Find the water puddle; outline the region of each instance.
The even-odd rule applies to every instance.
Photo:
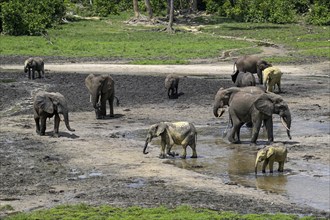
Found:
[[[247,187],[251,187],[271,193],[275,193],[287,196],[294,203],[308,205],[318,209],[330,211],[330,167],[325,165],[317,164],[312,164],[305,160],[296,160],[286,163],[284,167],[285,171],[282,173],[277,173],[278,163],[274,163],[274,173],[270,174],[267,167],[267,174],[262,174],[261,170],[262,162],[258,168],[258,174],[255,176],[254,169],[255,157],[258,150],[262,146],[263,142],[258,140],[258,146],[250,146],[249,141],[251,134],[251,130],[245,127],[241,128],[241,136],[242,144],[230,144],[227,139],[222,137],[223,131],[227,128],[223,127],[208,126],[203,128],[198,128],[198,146],[197,150],[199,158],[182,160],[178,158],[166,160],[166,162],[180,168],[192,170],[196,172],[219,177],[224,180],[227,184],[241,185]],[[299,129],[293,131],[292,134],[297,136],[322,134],[329,134],[329,125],[320,121],[295,121],[294,127]],[[280,123],[274,123],[274,135],[277,140],[289,141],[284,128],[280,128]],[[144,140],[146,131],[130,134],[142,140]],[[260,132],[259,139],[266,140],[266,136],[264,132]],[[130,187],[139,187],[142,182],[138,181]],[[181,153],[181,147],[176,147],[172,150]],[[191,155],[191,150],[189,147],[186,155]],[[154,144],[160,144],[158,139],[155,139]]]

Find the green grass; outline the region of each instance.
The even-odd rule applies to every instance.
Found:
[[[163,220],[206,220],[210,219],[215,220],[236,220],[240,219],[249,220],[274,220],[279,219],[283,220],[316,219],[312,217],[305,217],[301,218],[295,215],[280,214],[250,214],[242,215],[230,212],[220,212],[204,209],[197,209],[186,206],[179,206],[174,209],[169,209],[164,207],[150,208],[133,207],[127,208],[117,208],[109,206],[91,206],[83,204],[77,205],[63,205],[47,210],[35,211],[28,213],[22,213],[7,217],[6,220],[33,220],[37,219],[50,220],[60,219],[67,220],[81,219],[88,220],[88,219],[95,220],[93,219],[101,220],[105,219],[118,220],[133,220],[137,219],[142,220],[148,220],[152,219]]]
[[[175,25],[179,31],[172,35],[160,30],[165,26],[154,26],[128,25],[123,22],[129,18],[128,14],[113,16],[100,20],[83,20],[62,25],[57,28],[48,31],[48,36],[23,36],[17,37],[0,35],[0,55],[9,55],[46,56],[80,57],[103,57],[127,60],[135,64],[185,64],[194,59],[203,59],[220,57],[223,51],[233,51],[233,55],[240,55],[260,53],[261,49],[255,43],[244,40],[228,39],[221,38],[221,35],[270,41],[283,46],[290,51],[290,55],[272,58],[271,62],[290,62],[311,57],[322,59],[329,59],[329,27],[306,26],[294,24],[290,25],[261,24],[245,23],[234,23],[215,16],[206,18],[202,16],[194,19],[204,25],[199,28],[202,32],[196,33],[188,32]]]

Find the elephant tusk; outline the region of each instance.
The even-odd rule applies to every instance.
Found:
[[[283,118],[281,116],[281,121],[284,127],[289,131],[290,131],[290,130],[287,125]]]
[[[92,95],[90,95],[90,102],[92,102]]]
[[[218,118],[220,118],[223,114],[225,111],[226,110],[222,108],[220,114],[219,113]]]

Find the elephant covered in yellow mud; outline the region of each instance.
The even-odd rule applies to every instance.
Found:
[[[275,85],[277,85],[279,93],[281,93],[281,78],[283,74],[279,68],[272,66],[273,67],[269,67],[264,70],[263,71],[263,85],[265,86],[266,90],[266,91],[273,92],[275,88]]]
[[[146,151],[148,145],[152,140],[155,137],[161,136],[161,152],[159,156],[161,158],[166,158],[167,155],[174,156],[176,155],[172,152],[171,153],[171,148],[175,145],[182,145],[183,149],[181,157],[183,159],[185,159],[187,154],[186,149],[189,144],[192,150],[192,154],[191,158],[197,158],[196,146],[197,136],[197,132],[195,127],[192,123],[188,122],[161,122],[153,125],[149,128],[143,151],[144,154],[149,154]],[[165,151],[166,148],[166,153]]]
[[[265,173],[266,168],[268,164],[269,166],[270,173],[273,173],[273,166],[274,162],[278,162],[279,163],[278,172],[283,172],[284,170],[284,164],[286,160],[287,156],[287,148],[284,146],[266,146],[258,151],[255,163],[255,173],[257,173],[257,171],[258,163],[264,161],[262,168],[262,172]]]

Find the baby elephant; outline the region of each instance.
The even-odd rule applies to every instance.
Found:
[[[257,173],[257,167],[258,163],[264,161],[262,168],[262,172],[265,173],[266,166],[269,164],[269,167],[270,173],[273,173],[273,166],[274,162],[278,162],[279,164],[278,172],[283,172],[284,168],[284,164],[286,160],[287,156],[287,148],[284,146],[267,146],[258,151],[255,164],[255,173]]]
[[[267,91],[272,92],[273,92],[273,89],[275,89],[275,85],[279,86],[278,87],[279,93],[281,92],[281,80],[282,74],[283,74],[279,68],[275,67],[269,67],[264,70],[263,71],[263,83]]]
[[[240,72],[237,74],[232,75],[232,80],[238,88],[239,87],[256,86],[256,82],[255,78],[252,73],[248,72]]]
[[[36,78],[35,77],[35,71],[39,72],[38,73],[38,78],[41,78],[41,71],[43,75],[44,78],[44,62],[42,58],[37,57],[35,58],[30,58],[25,61],[24,66],[24,72],[27,73],[28,71],[28,78],[31,79],[31,70],[32,72],[32,79]]]
[[[175,123],[167,122],[160,122],[160,123],[152,125],[149,130],[148,133],[143,151],[144,154],[147,154],[146,150],[149,142],[155,137],[161,136],[161,152],[159,156],[161,158],[166,158],[166,155],[175,156],[175,155],[171,150],[174,144],[182,145],[183,151],[181,156],[182,160],[186,158],[186,149],[189,144],[192,150],[192,154],[191,158],[197,158],[196,145],[197,137],[197,133],[195,128],[193,124],[188,122],[173,122]],[[166,147],[166,153],[164,152]]]
[[[165,82],[165,87],[167,90],[169,99],[173,99],[178,98],[178,91],[179,77],[174,75],[175,74],[170,74],[166,77]]]

